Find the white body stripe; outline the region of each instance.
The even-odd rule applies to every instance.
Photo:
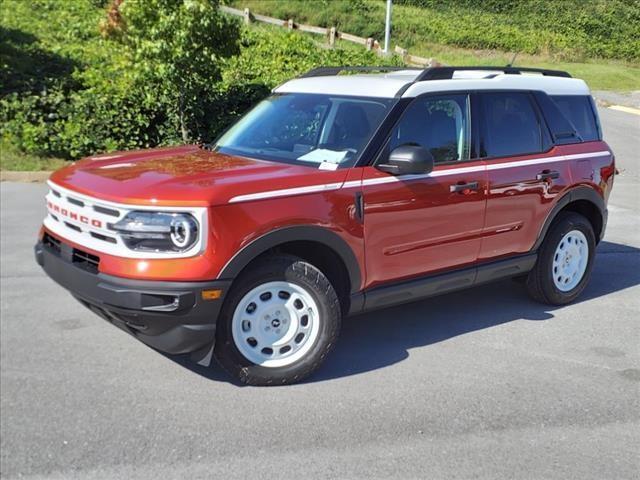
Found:
[[[349,181],[342,183],[332,183],[290,188],[235,196],[230,199],[228,203],[237,203],[247,201],[273,198],[310,193],[331,191],[343,188],[357,188],[363,186],[376,185],[396,182],[438,177],[459,174],[526,166],[573,160],[611,155],[610,151],[603,151],[548,157],[544,157],[519,161],[480,165],[476,166],[444,169],[434,171],[428,174],[420,174],[397,176],[390,176],[367,179],[360,181]]]
[[[232,197],[229,201],[229,203],[235,203],[253,200],[295,195],[318,192],[336,190],[340,188],[344,184],[341,182],[337,183],[323,184],[301,187],[297,187],[279,190],[248,194]]]

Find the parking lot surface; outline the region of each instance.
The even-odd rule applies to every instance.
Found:
[[[522,286],[510,280],[346,320],[339,345],[319,372],[304,384],[273,388],[238,387],[215,366],[208,368],[159,354],[89,312],[43,274],[33,259],[32,248],[44,211],[42,184],[1,183],[1,318],[0,322],[1,440],[0,474],[5,478],[125,479],[186,478],[515,478],[638,479],[640,465],[640,116],[604,109],[601,114],[606,139],[615,152],[621,174],[616,179],[605,240],[599,246],[592,281],[578,302],[558,309],[529,301]]]

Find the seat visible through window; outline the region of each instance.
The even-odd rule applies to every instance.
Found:
[[[410,105],[392,134],[389,145],[389,152],[398,146],[410,144],[421,146],[429,150],[434,158],[435,164],[460,160],[468,156],[469,127],[467,112],[467,95],[454,95],[453,96],[431,97],[419,98]]]
[[[350,103],[343,103],[338,107],[335,120],[329,136],[329,145],[335,150],[360,149],[364,141],[368,138],[371,128],[366,114],[364,110],[361,106]]]
[[[484,146],[483,156],[492,157],[497,157],[542,152],[542,136],[539,122],[530,100],[528,94],[517,92],[504,93],[487,93],[482,95],[483,110],[484,114],[481,123],[484,130]]]

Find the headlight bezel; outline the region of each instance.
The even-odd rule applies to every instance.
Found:
[[[166,254],[184,254],[192,250],[201,243],[202,233],[202,228],[197,218],[191,212],[164,210],[141,210],[135,209],[129,211],[120,219],[116,222],[108,224],[108,228],[118,234],[125,246],[131,251],[143,253]]]

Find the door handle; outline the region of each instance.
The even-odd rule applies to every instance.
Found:
[[[450,193],[465,193],[469,191],[474,191],[479,189],[479,182],[475,181],[475,182],[464,183],[460,183],[452,185],[450,185]]]
[[[557,171],[545,170],[538,174],[537,173],[536,179],[538,180],[557,179],[560,177],[560,173]]]

